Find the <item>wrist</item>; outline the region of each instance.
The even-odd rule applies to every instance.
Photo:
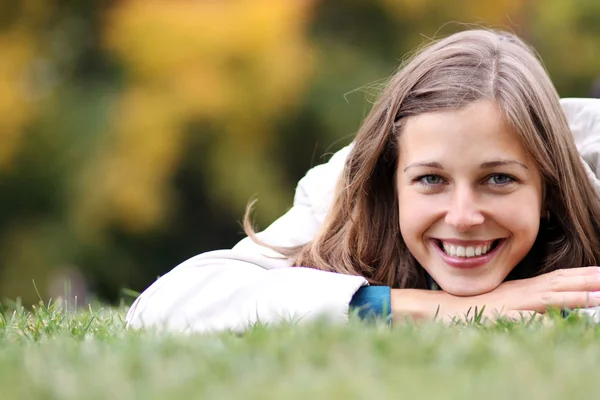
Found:
[[[402,322],[408,319],[414,321],[427,320],[432,321],[437,316],[442,317],[456,308],[456,298],[442,291],[437,291],[414,289],[391,289],[390,300],[392,312],[392,319],[394,323]]]

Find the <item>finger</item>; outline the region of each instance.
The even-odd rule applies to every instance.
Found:
[[[527,309],[540,312],[546,312],[550,307],[574,309],[579,308],[596,307],[600,305],[600,294],[597,292],[582,292],[572,291],[570,292],[546,292],[539,295],[539,299],[528,307],[523,307]]]
[[[596,266],[588,266],[582,267],[559,269],[542,275],[543,276],[556,276],[560,277],[579,276],[593,275],[600,274],[600,267]]]
[[[591,292],[600,291],[600,274],[584,274],[586,275],[570,276],[552,276],[548,281],[548,290],[556,292]]]

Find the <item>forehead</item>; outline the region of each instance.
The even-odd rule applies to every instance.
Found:
[[[478,163],[485,159],[510,157],[519,161],[529,164],[529,158],[518,137],[507,125],[498,106],[490,101],[482,100],[470,104],[460,109],[426,113],[408,118],[399,137],[400,149],[400,163],[407,164],[426,159],[440,161],[466,163]]]

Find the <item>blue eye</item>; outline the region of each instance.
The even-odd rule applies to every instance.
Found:
[[[439,185],[443,183],[443,178],[438,175],[425,175],[418,178],[418,181],[423,184],[431,186]]]
[[[504,174],[493,174],[495,175],[491,175],[488,179],[489,180],[487,181],[493,185],[505,185],[514,182],[515,180],[514,178],[508,175]]]

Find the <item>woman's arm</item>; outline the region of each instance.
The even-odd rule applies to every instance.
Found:
[[[359,287],[368,284],[364,278],[326,272],[308,268],[289,268],[291,263],[280,255],[245,238],[232,249],[208,252],[189,259],[159,279],[142,293],[128,312],[126,319],[129,327],[157,326],[180,331],[186,330],[201,331],[231,330],[240,331],[257,322],[269,323],[285,320],[305,320],[324,315],[335,320],[347,320],[350,301]],[[313,239],[321,225],[332,196],[336,180],[342,168],[348,148],[336,154],[328,163],[313,168],[298,184],[293,208],[257,236],[267,243],[278,246],[293,246],[303,244]]]
[[[474,316],[476,310],[485,317],[493,319],[500,315],[512,318],[519,318],[523,314],[527,315],[544,313],[550,308],[571,310],[598,307],[600,300],[600,267],[590,266],[557,270],[531,278],[504,282],[490,292],[475,296],[464,297],[454,296],[442,291],[428,291],[408,289],[391,289],[391,304],[393,319],[395,323],[409,319],[414,321],[429,320],[436,320],[450,321],[454,318],[463,319]]]
[[[338,321],[346,321],[350,301],[357,289],[367,282],[361,277],[338,274],[307,268],[284,268],[268,270],[255,264],[230,258],[234,253],[215,252],[213,259],[208,253],[204,259],[189,260],[162,277],[141,294],[128,312],[127,323],[131,328],[152,327],[166,328],[170,330],[203,332],[228,330],[241,331],[256,323],[272,323],[286,320],[291,321],[308,320],[322,316]]]

